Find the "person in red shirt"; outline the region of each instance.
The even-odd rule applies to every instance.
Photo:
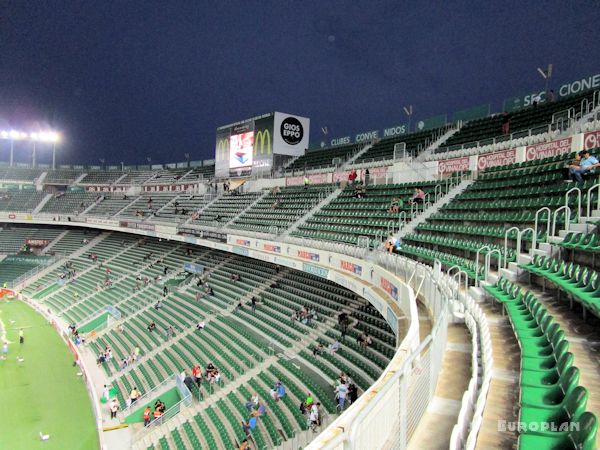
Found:
[[[353,184],[357,178],[358,175],[357,174],[356,170],[353,169],[349,175],[348,178],[349,182]]]
[[[150,417],[151,409],[149,405],[144,409],[143,413],[144,425],[145,426],[147,426],[150,422],[151,421]]]

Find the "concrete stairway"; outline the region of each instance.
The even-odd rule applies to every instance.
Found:
[[[432,204],[432,205],[402,228],[400,232],[394,236],[401,239],[408,234],[413,232],[416,227],[421,223],[425,222],[431,215],[439,211],[444,206],[454,199],[458,195],[464,191],[474,181],[470,180],[463,180],[460,184],[449,190],[447,194],[438,201]]]

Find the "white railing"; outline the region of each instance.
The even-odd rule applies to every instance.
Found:
[[[431,312],[434,324],[431,332],[409,356],[398,351],[384,373],[346,412],[329,425],[327,429],[305,448],[310,450],[347,448],[348,449],[383,448],[392,443],[393,448],[405,449],[426,410],[435,392],[447,338],[447,327],[451,305],[451,290],[435,273],[434,269],[406,258],[384,253],[376,253],[375,261],[392,271],[415,290],[422,292],[422,300]]]

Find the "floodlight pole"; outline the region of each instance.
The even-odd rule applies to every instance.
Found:
[[[32,163],[32,167],[35,168],[36,168],[36,142],[37,141],[33,140],[33,146]]]
[[[10,167],[13,167],[14,163],[14,141],[12,138],[10,141],[10,164],[9,162]]]
[[[52,170],[55,170],[56,156],[56,142],[53,142],[52,157]]]

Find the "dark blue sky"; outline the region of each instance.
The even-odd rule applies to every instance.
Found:
[[[148,156],[155,162],[183,161],[187,151],[193,159],[213,158],[215,127],[257,114],[277,110],[311,117],[311,138],[318,141],[320,126],[328,126],[331,137],[404,123],[403,105],[414,104],[415,120],[491,102],[493,110],[499,110],[503,98],[544,87],[536,67],[554,63],[556,84],[600,72],[600,9],[597,1],[495,2],[467,1],[456,2],[332,1],[81,1],[5,0],[0,11],[0,127],[31,128],[37,123],[48,123],[63,131],[65,138],[59,163],[97,163],[101,157],[108,163],[143,163]],[[7,155],[4,141],[0,157]]]

